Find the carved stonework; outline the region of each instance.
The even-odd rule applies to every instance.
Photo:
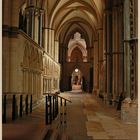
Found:
[[[137,115],[138,117],[138,105],[137,101],[133,101],[129,98],[125,98],[123,102],[122,101],[121,114],[121,119],[126,123],[137,123],[138,119]]]

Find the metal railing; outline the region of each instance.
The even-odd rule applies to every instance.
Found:
[[[26,115],[30,113],[32,113],[32,94],[16,93],[3,93],[2,95],[3,97],[2,102],[3,106],[2,121],[3,123],[7,123],[7,119],[9,118],[9,114],[8,116],[9,112],[7,115],[7,110],[10,108],[6,105],[11,104],[13,105],[10,107],[11,111],[11,120],[15,120],[19,117],[22,117],[24,112],[25,112]],[[19,97],[19,102],[17,101],[17,97]],[[23,98],[23,97],[25,97],[24,101]],[[30,100],[29,102],[29,98],[30,96]],[[10,98],[11,100],[8,99]]]
[[[60,119],[57,121],[60,121],[60,128],[61,130],[65,128],[66,127],[67,119],[66,121],[67,109],[67,102],[72,103],[71,101],[63,97],[59,96],[57,92],[52,94],[50,93],[44,93],[44,95],[46,95],[46,118],[45,116],[46,120],[46,125],[51,124],[52,124],[52,121],[56,118],[58,117]]]
[[[33,103],[33,99],[32,94],[18,93],[3,93],[2,104],[3,104],[2,109],[3,107],[2,114],[2,122],[5,123],[6,123],[11,120],[13,121],[17,119],[18,117],[22,117],[23,115],[27,115],[30,113],[32,113]],[[52,94],[48,93],[44,93],[46,102],[45,103],[45,125],[52,124],[52,121],[58,118],[59,123],[60,125],[60,129],[63,131],[67,124],[66,114],[67,116],[67,102],[71,103],[71,101],[63,97],[59,96],[57,92]],[[9,109],[10,107],[10,112],[12,113],[9,113]],[[10,105],[10,106],[7,105],[11,104]]]

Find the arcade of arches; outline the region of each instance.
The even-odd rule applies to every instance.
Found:
[[[138,0],[9,0],[3,0],[2,5],[2,15],[3,19],[2,24],[2,60],[3,64],[2,69],[2,90],[3,94],[21,93],[33,95],[33,101],[35,105],[42,98],[44,93],[59,91],[63,92],[66,91],[75,90],[77,84],[84,94],[87,92],[95,95],[98,97],[103,99],[104,104],[108,105],[109,104],[115,107],[115,103],[123,96],[123,100],[121,108],[121,116],[122,120],[137,123],[138,89],[137,83],[138,79],[138,25]]]

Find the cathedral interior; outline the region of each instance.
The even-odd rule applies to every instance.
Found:
[[[138,0],[9,0],[3,0],[2,3],[2,139],[5,140],[99,140],[107,139],[112,140],[138,140]]]

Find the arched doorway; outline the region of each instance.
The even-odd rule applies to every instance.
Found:
[[[76,67],[72,73],[71,81],[72,89],[73,90],[82,90],[82,82],[83,84],[82,79],[82,72],[77,68]]]

